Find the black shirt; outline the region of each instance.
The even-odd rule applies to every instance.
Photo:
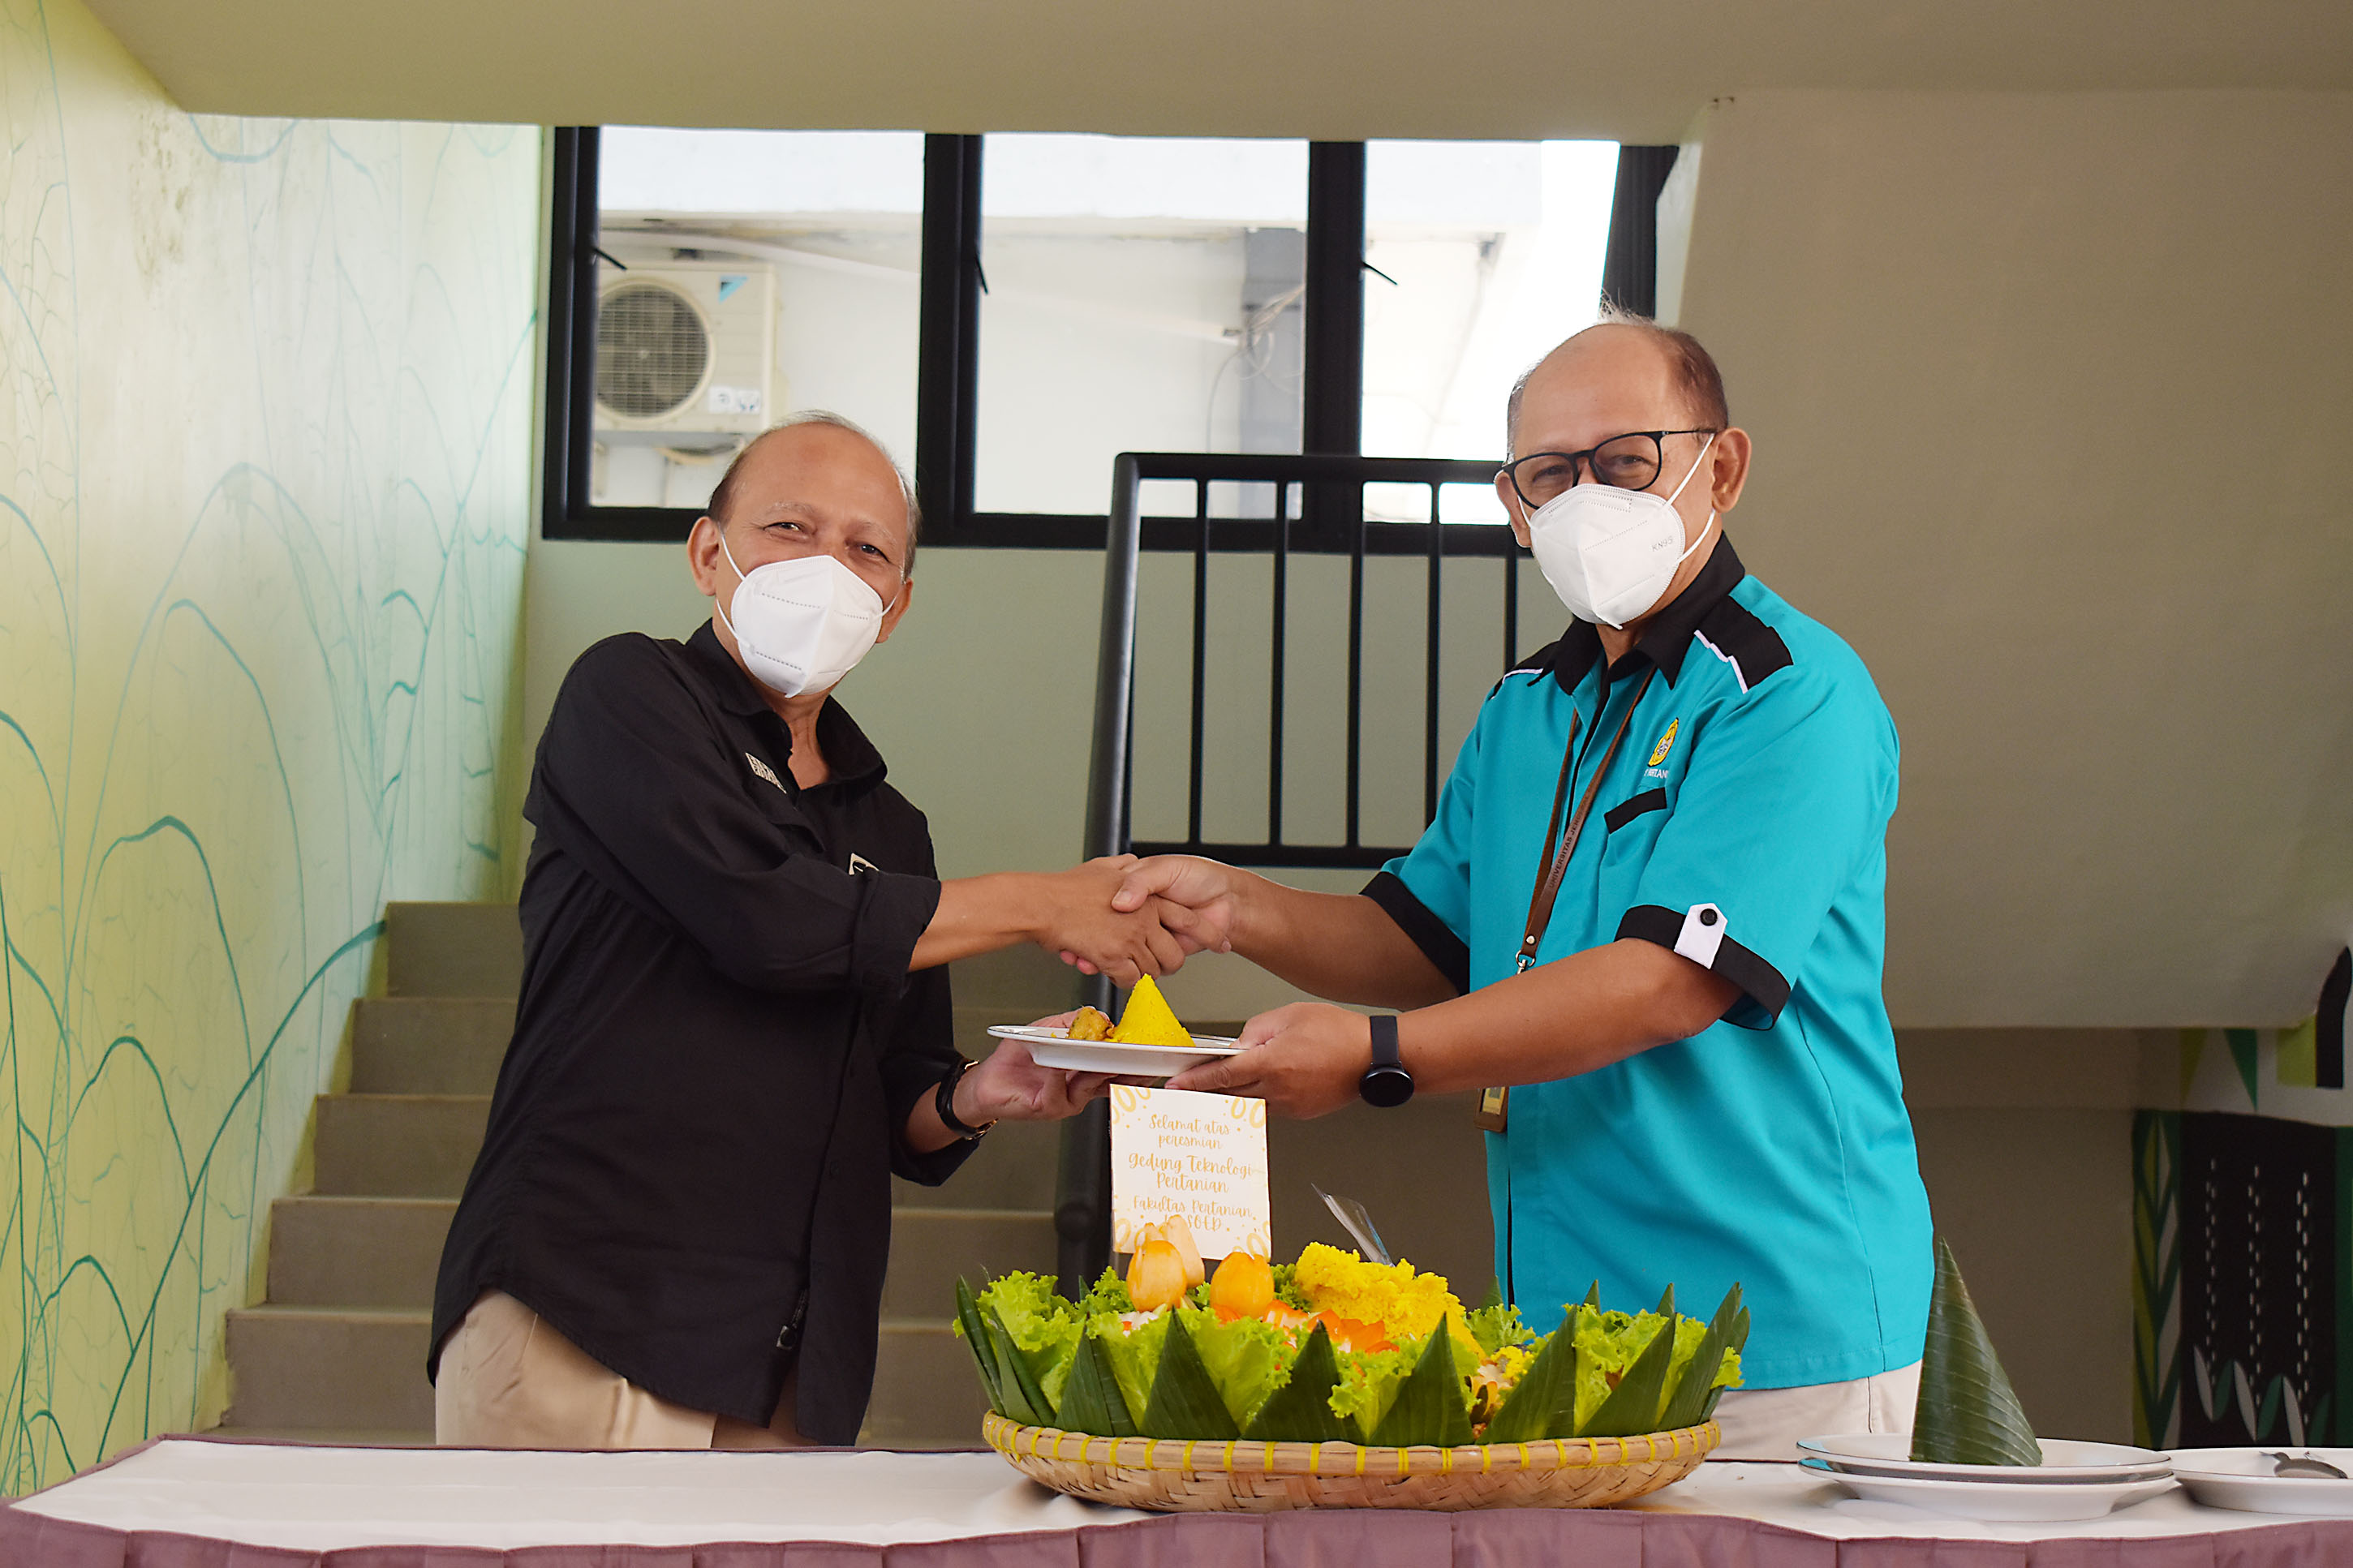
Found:
[[[486,1137],[445,1246],[436,1293],[431,1375],[443,1342],[484,1290],[506,1290],[611,1371],[666,1400],[765,1426],[797,1352],[797,1427],[819,1442],[854,1442],[871,1391],[891,1222],[890,1173],[936,1184],[966,1157],[969,1142],[919,1156],[903,1143],[905,1118],[955,1062],[946,970],[907,971],[940,895],[925,818],[884,781],[883,761],[838,702],[824,704],[817,731],[832,779],[804,790],[791,778],[789,731],[705,625],[686,646],[632,634],[598,643],[568,673],[539,746],[524,814],[538,829],[519,902],[526,957],[513,1037],[499,1072]]]

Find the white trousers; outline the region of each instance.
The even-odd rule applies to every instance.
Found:
[[[1836,1434],[1910,1433],[1917,1398],[1920,1367],[1918,1363],[1864,1378],[1837,1383],[1773,1389],[1729,1390],[1721,1397],[1714,1417],[1723,1434],[1722,1445],[1708,1456],[1715,1459],[1792,1460],[1801,1458],[1795,1447],[1798,1438]]]

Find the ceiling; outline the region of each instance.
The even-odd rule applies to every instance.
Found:
[[[1710,99],[1754,89],[2353,89],[2353,6],[2343,0],[1665,0],[1607,6],[1586,0],[1491,0],[1476,5],[1388,0],[1198,0],[1181,8],[1115,0],[417,0],[370,5],[299,0],[90,0],[90,7],[184,108],[198,113],[448,121],[1290,136],[1678,140]]]

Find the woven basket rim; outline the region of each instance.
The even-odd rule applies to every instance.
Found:
[[[1635,1436],[1544,1438],[1524,1443],[1398,1448],[1335,1442],[1317,1444],[1242,1439],[1120,1438],[1018,1423],[992,1411],[984,1417],[983,1435],[989,1446],[1006,1457],[1104,1466],[1124,1470],[1345,1477],[1399,1477],[1417,1474],[1496,1474],[1609,1469],[1704,1457],[1721,1443],[1721,1432],[1713,1419],[1694,1426]]]

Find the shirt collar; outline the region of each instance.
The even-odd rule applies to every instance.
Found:
[[[791,744],[789,729],[769,706],[755,681],[735,661],[715,637],[714,623],[705,622],[685,645],[712,686],[713,695],[725,710],[756,721],[764,719],[773,724],[781,747],[779,761],[788,761]],[[818,742],[824,753],[834,783],[845,784],[881,778],[886,771],[882,757],[838,700],[828,699],[820,710],[817,722]]]
[[[1646,660],[1674,684],[1693,635],[1710,612],[1747,575],[1727,535],[1721,535],[1704,565],[1680,595],[1654,613],[1632,648],[1603,672],[1605,686],[1636,671],[1639,660]],[[1556,647],[1554,674],[1564,691],[1573,691],[1599,657],[1601,647],[1597,627],[1590,622],[1574,621]]]

